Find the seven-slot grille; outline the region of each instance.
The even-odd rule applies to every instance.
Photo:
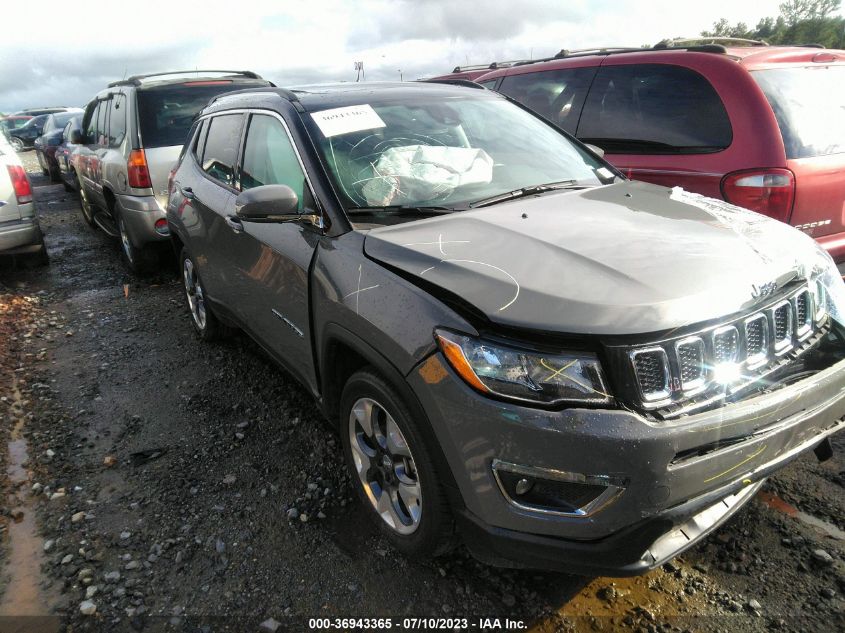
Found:
[[[734,380],[753,379],[749,372],[762,369],[809,337],[825,317],[823,289],[817,285],[815,293],[805,286],[787,298],[737,321],[676,341],[631,349],[628,353],[632,363],[642,403],[648,408],[656,408],[696,394],[716,384],[715,369],[732,368],[726,375],[734,376]]]

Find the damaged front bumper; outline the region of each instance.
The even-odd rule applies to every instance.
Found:
[[[621,576],[642,573],[675,556],[721,524],[753,496],[763,479],[845,426],[845,361],[840,361],[794,384],[709,411],[668,421],[657,421],[626,410],[571,409],[551,412],[491,400],[474,393],[452,371],[439,355],[434,355],[408,376],[426,411],[449,465],[459,492],[458,516],[468,545],[477,557],[498,565],[556,569],[579,573]],[[510,481],[503,481],[493,463],[524,466]],[[568,506],[555,507],[555,494],[579,497]],[[525,491],[535,485],[540,492],[518,499],[517,484]],[[579,482],[584,485],[583,494],[572,492]],[[433,363],[443,369],[431,372]],[[607,503],[590,504],[597,498]]]

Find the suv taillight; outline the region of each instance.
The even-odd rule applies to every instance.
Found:
[[[144,150],[131,150],[127,164],[129,186],[133,188],[152,188],[151,180],[146,160]]]
[[[795,194],[795,181],[793,173],[788,169],[767,169],[742,171],[729,173],[722,179],[721,190],[724,197],[728,202],[760,213],[784,222],[788,222],[792,210]]]
[[[7,165],[8,170],[16,197],[18,204],[29,203],[33,201],[32,190],[29,180],[22,166],[16,165]]]

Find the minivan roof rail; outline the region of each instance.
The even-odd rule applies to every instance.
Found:
[[[696,46],[712,44],[726,46],[769,46],[768,42],[764,40],[758,40],[742,38],[714,36],[716,37],[682,38],[668,38],[663,40],[654,46],[653,49],[678,48],[687,48],[692,46]]]
[[[113,82],[108,84],[108,88],[123,85],[132,85],[136,86],[141,85],[142,81],[149,78],[176,75],[195,74],[199,76],[206,75],[210,73],[219,73],[228,76],[240,76],[252,79],[263,79],[260,75],[251,71],[227,70],[198,70],[177,71],[163,72],[129,76],[129,78]]]
[[[435,78],[420,80],[427,83],[434,83],[461,86],[477,89],[485,89],[483,85],[470,80],[457,78],[453,79],[449,78]]]
[[[479,70],[487,70],[485,69],[494,70],[500,68],[505,68],[524,63],[527,63],[531,60],[510,60],[506,61],[497,61],[487,64],[481,64],[460,66],[456,66],[452,71],[452,73],[456,73]]]

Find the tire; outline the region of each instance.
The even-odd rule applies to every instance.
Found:
[[[137,274],[144,274],[154,270],[158,262],[158,253],[151,248],[139,248],[133,245],[126,225],[120,213],[116,211],[115,219],[119,233],[121,255],[124,262],[130,269]]]
[[[73,178],[77,185],[77,190],[80,197],[80,204],[83,218],[90,227],[95,228],[96,226],[94,219],[94,207],[88,200],[86,195],[79,181],[75,171],[72,171]]]
[[[416,421],[402,398],[394,388],[370,367],[352,374],[344,387],[340,403],[340,433],[346,461],[353,483],[369,515],[389,542],[398,550],[409,557],[431,557],[446,553],[454,545],[454,526],[448,501],[432,458]]]
[[[25,147],[23,142],[20,138],[12,136],[9,140],[10,140],[10,144],[15,151],[19,152],[23,151],[24,147]]]
[[[73,187],[65,178],[60,175],[60,178],[65,191],[68,192],[74,192],[75,190]]]
[[[180,270],[190,319],[198,338],[204,341],[211,341],[220,337],[223,331],[223,327],[211,310],[207,302],[203,284],[196,264],[184,246],[179,255]]]
[[[52,183],[57,183],[62,182],[61,175],[58,166],[53,166],[48,163],[49,167],[48,174]]]
[[[42,243],[40,250],[33,254],[26,255],[26,258],[23,263],[24,267],[31,269],[45,267],[49,265],[49,256],[45,245]]]

